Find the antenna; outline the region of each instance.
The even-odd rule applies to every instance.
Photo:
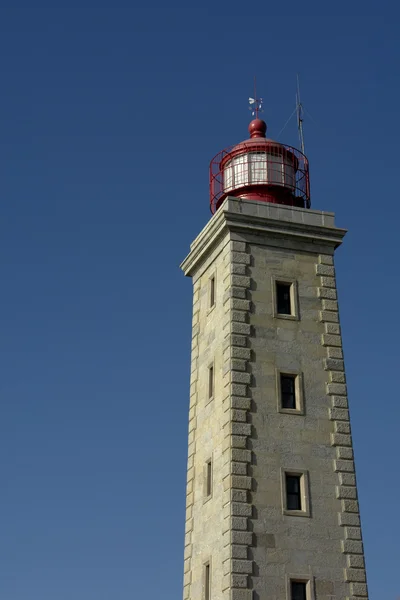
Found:
[[[300,97],[300,91],[299,76],[297,73],[297,81],[296,102],[296,106],[298,126],[299,135],[301,150],[302,153],[305,154],[304,140],[303,127],[303,108]]]
[[[248,100],[249,104],[249,108],[252,112],[252,116],[255,116],[258,120],[259,116],[259,112],[263,112],[262,105],[263,107],[263,99],[261,98],[257,98],[256,81],[256,77],[254,77],[254,98],[250,96]]]

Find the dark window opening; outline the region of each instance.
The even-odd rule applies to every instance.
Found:
[[[283,314],[290,315],[292,314],[291,299],[291,284],[281,283],[276,283],[277,303],[277,310],[278,314]]]
[[[291,581],[291,600],[307,600],[307,582],[305,582]]]
[[[286,498],[287,510],[302,510],[301,501],[301,475],[290,475],[286,474]]]
[[[205,600],[210,600],[211,596],[210,583],[210,564],[206,564],[205,567],[204,585],[205,587],[205,595],[204,593]]]
[[[206,465],[206,496],[210,496],[212,492],[212,462],[213,461],[209,460]]]
[[[213,396],[214,392],[214,367],[210,365],[209,369],[208,394],[210,400]]]
[[[287,375],[281,374],[280,378],[281,392],[281,398],[282,408],[287,409],[296,409],[296,386],[295,381],[296,377],[292,375]]]
[[[214,306],[215,302],[215,277],[212,277],[210,280],[210,308]]]

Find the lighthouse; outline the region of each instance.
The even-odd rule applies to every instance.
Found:
[[[368,597],[335,276],[334,254],[347,232],[335,225],[334,213],[311,209],[308,159],[301,151],[267,138],[267,124],[257,117],[250,123],[248,139],[217,154],[210,164],[210,205],[212,217],[193,242],[181,268],[193,281],[193,304],[184,570],[184,600],[364,600]]]

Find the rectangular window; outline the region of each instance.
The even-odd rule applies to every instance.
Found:
[[[209,281],[209,308],[212,308],[215,304],[215,276],[212,276]]]
[[[302,511],[301,486],[301,475],[286,474],[286,509],[289,511],[293,510],[298,511]]]
[[[206,480],[205,491],[206,497],[210,497],[212,494],[212,461],[213,460],[209,459],[206,464]]]
[[[293,314],[292,309],[292,303],[291,292],[292,284],[288,283],[276,282],[276,290],[277,312],[278,314],[291,315]]]
[[[303,581],[294,581],[292,580],[290,584],[291,593],[290,600],[307,600],[307,582]]]
[[[298,408],[296,400],[296,375],[280,374],[281,407],[285,409],[294,409],[294,410]]]
[[[212,399],[214,395],[214,367],[215,366],[211,365],[208,370],[208,399]]]
[[[210,564],[208,563],[204,565],[204,600],[211,600],[211,581]]]

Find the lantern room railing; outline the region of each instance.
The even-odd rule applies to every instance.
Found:
[[[224,199],[230,192],[242,189],[246,191],[250,188],[254,189],[260,186],[265,187],[282,187],[292,194],[296,204],[310,209],[309,169],[307,158],[298,150],[289,146],[271,142],[258,144],[242,142],[239,146],[226,149],[217,154],[210,163],[210,204],[211,212],[214,213]]]

